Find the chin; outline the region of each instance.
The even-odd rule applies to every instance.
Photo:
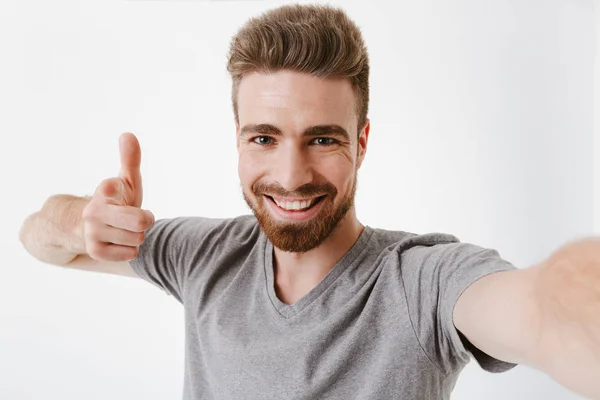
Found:
[[[264,233],[274,246],[283,251],[295,253],[305,253],[318,247],[324,243],[331,236],[347,214],[353,204],[352,199],[334,207],[333,202],[327,198],[323,200],[317,213],[309,219],[301,221],[297,221],[281,219],[273,216],[264,202],[270,201],[264,198],[261,200],[255,199],[255,204],[250,203],[246,198],[248,204],[256,217]]]

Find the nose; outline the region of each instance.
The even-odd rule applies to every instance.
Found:
[[[291,192],[308,183],[313,182],[313,168],[310,159],[304,150],[295,144],[288,143],[288,146],[282,147],[278,156],[277,164],[274,171],[275,179],[284,189]]]

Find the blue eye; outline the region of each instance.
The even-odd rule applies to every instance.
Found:
[[[253,142],[260,145],[267,145],[272,144],[272,138],[269,136],[258,136],[254,138],[253,137],[252,142]]]

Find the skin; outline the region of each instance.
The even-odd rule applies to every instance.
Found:
[[[255,73],[245,76],[239,86],[238,99],[239,122],[236,126],[237,143],[239,158],[238,171],[245,199],[254,212],[261,210],[268,221],[278,226],[293,224],[296,228],[307,223],[282,219],[266,203],[268,199],[261,193],[257,194],[252,188],[261,185],[266,192],[288,200],[302,199],[325,192],[321,212],[311,219],[330,216],[346,202],[353,199],[357,173],[365,157],[370,127],[369,121],[357,132],[358,117],[355,111],[355,98],[350,82],[343,80],[324,79],[289,71],[279,71],[275,73],[262,75]],[[357,218],[353,200],[345,214],[332,230],[316,247],[300,252],[283,250],[275,246],[274,255],[275,288],[281,301],[291,304],[309,292],[333,267],[357,240],[364,228]],[[308,137],[302,134],[310,126],[335,124],[347,132],[347,137],[326,130],[317,136]],[[279,129],[280,135],[249,128],[258,124],[269,124]],[[332,188],[336,193],[316,189],[313,194],[310,188]]]

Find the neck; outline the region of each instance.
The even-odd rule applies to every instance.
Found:
[[[285,252],[277,248],[274,249],[274,261],[275,289],[281,301],[291,304],[314,288],[336,264],[350,249],[363,231],[365,227],[357,220],[354,208],[352,208],[328,238],[316,248],[304,253],[293,253]]]

